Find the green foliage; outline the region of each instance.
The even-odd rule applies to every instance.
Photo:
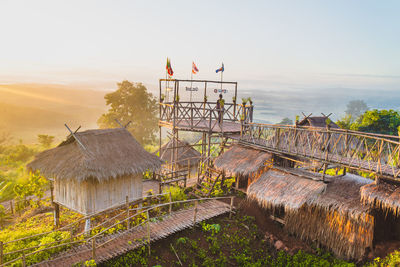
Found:
[[[283,125],[293,125],[293,122],[290,118],[286,117],[282,119],[281,122],[280,122],[276,124]]]
[[[351,129],[351,125],[353,120],[352,121],[352,116],[348,114],[346,115],[341,119],[336,122],[336,123],[339,127],[343,129],[347,129],[349,130]]]
[[[105,95],[106,104],[109,106],[109,110],[98,119],[98,124],[100,128],[120,127],[114,119],[117,119],[124,125],[131,121],[130,127],[128,129],[137,140],[142,144],[146,144],[154,142],[156,138],[155,133],[158,128],[158,120],[157,116],[158,108],[156,99],[152,94],[148,92],[145,86],[141,83],[132,83],[126,80],[118,84],[118,89],[114,92]]]
[[[382,134],[394,135],[398,135],[398,128],[400,125],[400,115],[397,111],[391,110],[379,110],[375,109],[373,110],[367,111],[356,121],[351,125],[351,129],[360,131],[364,132],[368,132]]]
[[[247,104],[248,99],[246,98],[242,98],[242,104],[245,105]]]
[[[83,265],[88,266],[97,266],[96,262],[94,262],[96,261],[92,259],[92,260],[85,261],[85,264]]]
[[[180,201],[187,200],[187,196],[182,188],[178,186],[168,186],[164,191],[164,192],[168,193],[172,193],[171,194],[172,201]],[[165,195],[165,198],[169,199],[169,195]]]
[[[39,134],[38,137],[38,143],[45,148],[49,148],[52,144],[54,140],[55,137],[53,136],[48,135],[44,134]]]
[[[366,265],[366,267],[372,267],[389,266],[391,267],[400,266],[400,251],[397,250],[392,253],[388,255],[383,259],[379,258],[379,257],[374,259],[374,261]]]

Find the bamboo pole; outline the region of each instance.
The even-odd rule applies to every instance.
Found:
[[[172,195],[170,190],[169,195],[169,203],[170,201],[169,208],[169,214],[173,213],[172,212]]]
[[[129,220],[130,216],[129,203],[129,198],[130,197],[126,196],[126,202],[127,216],[127,220],[126,225],[127,223],[127,228],[129,231],[130,227],[130,223]]]
[[[231,219],[232,215],[234,200],[234,196],[232,196],[230,200],[230,208],[229,219]]]
[[[96,237],[93,237],[92,242],[92,259],[95,260],[96,256]]]
[[[26,263],[25,252],[22,252],[22,267],[26,267]]]
[[[147,235],[148,243],[148,247],[149,257],[151,254],[150,239],[150,219],[148,210],[146,211],[147,219]]]
[[[198,200],[196,200],[195,203],[194,213],[193,224],[193,228],[195,226],[196,222],[197,213],[198,209]]]
[[[1,240],[0,243],[0,265],[2,265],[4,261],[3,258],[4,250],[3,246],[3,242]]]

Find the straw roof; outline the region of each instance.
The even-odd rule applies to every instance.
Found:
[[[250,201],[255,201],[261,206],[267,209],[284,208],[286,212],[292,212],[298,210],[303,204],[316,198],[325,190],[326,186],[323,182],[313,180],[305,178],[301,178],[292,174],[272,169],[271,169],[266,172],[257,180],[248,187],[247,192],[247,196]]]
[[[299,126],[303,126],[320,127],[326,127],[326,119],[328,118],[321,116],[314,116],[312,117],[305,117],[305,118],[296,124]],[[329,123],[330,128],[340,128],[337,124],[331,121],[330,124]]]
[[[247,176],[255,173],[263,167],[265,162],[272,160],[272,154],[264,152],[259,150],[247,148],[239,145],[233,145],[233,146],[215,159],[214,165],[217,170],[226,172],[229,175],[236,175]]]
[[[361,259],[367,250],[367,248],[372,246],[374,222],[373,216],[369,212],[369,207],[361,204],[360,188],[372,182],[373,181],[355,175],[347,174],[346,176],[335,178],[331,178],[324,193],[315,198],[310,198],[298,212],[286,214],[285,220],[286,220],[285,228],[290,232],[300,237],[305,240],[313,241],[317,240],[323,245],[333,251],[336,256],[346,259]]]
[[[181,166],[187,167],[188,165],[188,161],[190,161],[190,166],[194,166],[198,164],[200,160],[201,153],[199,152],[195,149],[187,142],[179,140],[176,139],[175,144],[177,148],[177,164]],[[173,139],[170,140],[170,141],[161,147],[161,159],[165,161],[166,162],[171,162],[171,157],[173,150],[174,145],[173,144]]]
[[[113,129],[107,129],[89,130],[82,132],[75,133],[75,135],[85,148],[80,146],[73,136],[70,136],[57,147],[39,153],[32,162],[27,165],[28,169],[34,171],[38,170],[47,177],[61,179],[74,179],[81,181],[91,178],[101,181],[121,176],[141,173],[147,170],[154,170],[160,167],[162,162],[158,157],[147,152],[133,137],[125,128],[117,128]]]
[[[361,188],[361,198],[364,203],[368,204],[373,207],[379,208],[386,211],[392,211],[397,217],[400,212],[400,187],[393,184],[388,183],[381,180],[379,184],[374,183],[366,185]]]

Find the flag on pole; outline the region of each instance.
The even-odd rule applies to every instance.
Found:
[[[192,64],[192,73],[194,74],[198,74],[196,73],[200,71],[198,69],[194,62],[193,61]]]
[[[168,57],[167,60],[166,69],[169,76],[173,76],[173,71],[171,65],[170,60]]]
[[[222,66],[218,69],[217,68],[216,73],[220,72],[224,72],[224,65],[222,62]]]

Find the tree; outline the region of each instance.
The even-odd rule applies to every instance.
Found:
[[[49,148],[53,142],[55,137],[53,136],[43,134],[39,134],[38,137],[38,143],[45,148]]]
[[[287,117],[283,118],[281,122],[277,123],[280,125],[293,125],[293,121]]]
[[[369,109],[366,103],[362,100],[353,100],[349,102],[348,103],[346,107],[345,113],[350,116],[351,120],[355,120],[360,116],[366,111]]]
[[[118,89],[114,92],[105,95],[106,104],[109,106],[108,112],[100,117],[97,122],[100,128],[105,128],[120,127],[115,120],[116,118],[121,124],[125,125],[129,122],[131,122],[128,129],[136,139],[142,145],[154,142],[156,137],[155,133],[157,129],[158,123],[157,113],[158,109],[157,102],[154,96],[148,92],[145,86],[141,83],[132,83],[126,80],[120,83],[117,83]]]
[[[400,125],[400,115],[397,111],[391,110],[379,110],[375,109],[373,110],[367,111],[361,116],[353,123],[351,125],[351,129],[360,131],[367,132],[382,134],[394,135],[398,135],[398,128]]]

